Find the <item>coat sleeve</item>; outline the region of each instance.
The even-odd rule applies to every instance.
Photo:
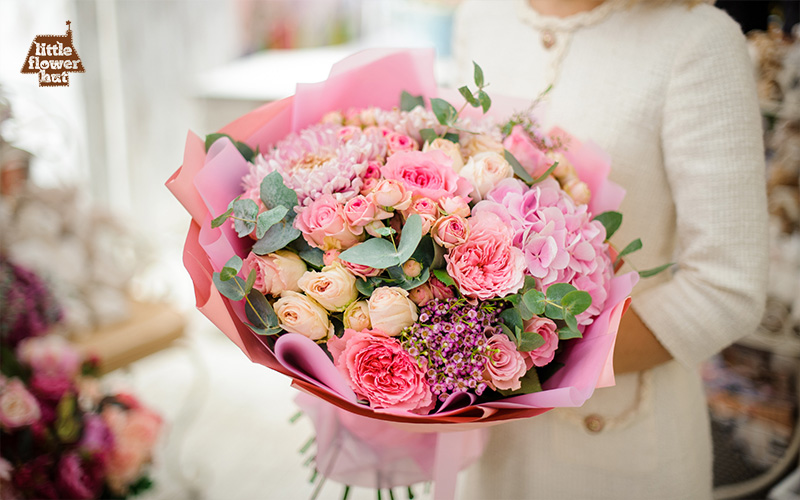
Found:
[[[644,322],[678,362],[691,367],[756,329],[763,313],[766,291],[768,248],[764,155],[761,123],[751,66],[739,26],[715,8],[684,40],[674,59],[664,103],[661,137],[665,168],[676,211],[676,266],[670,279],[636,296],[631,304]]]

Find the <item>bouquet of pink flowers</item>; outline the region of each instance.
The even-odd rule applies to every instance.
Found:
[[[607,240],[619,224],[622,189],[606,180],[610,165],[602,152],[558,130],[546,133],[538,128],[530,112],[506,113],[519,104],[488,96],[481,67],[475,64],[474,89],[464,86],[446,100],[430,78],[428,51],[383,54],[363,53],[339,64],[325,83],[299,86],[296,96],[262,107],[202,141],[189,136],[184,164],[167,184],[194,217],[185,248],[185,262],[195,284],[199,307],[255,361],[292,376],[296,386],[347,411],[375,419],[418,424],[487,423],[536,415],[553,407],[581,405],[596,387],[613,383],[610,359],[618,323],[637,275],[614,276],[614,260],[640,247],[638,240],[613,257]]]
[[[51,325],[60,315],[49,293],[34,275],[0,258],[3,286],[2,297],[10,310],[22,303],[32,306],[22,329],[16,315],[5,317],[2,325],[10,335],[1,337],[2,363],[0,367],[0,493],[3,498],[127,498],[152,486],[146,472],[162,423],[158,415],[140,404],[134,396],[127,394],[106,395],[101,392],[97,378],[97,360],[84,358],[74,346],[57,334],[42,335],[43,330],[30,330],[28,324]],[[25,297],[26,301],[18,301],[14,297]],[[36,311],[43,316],[35,320]]]

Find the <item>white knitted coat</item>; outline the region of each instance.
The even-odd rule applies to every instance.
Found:
[[[543,109],[545,126],[557,125],[580,138],[596,142],[612,156],[612,179],[626,188],[623,226],[612,239],[619,249],[638,236],[645,247],[629,259],[640,270],[671,261],[678,262],[675,273],[644,280],[635,289],[632,306],[675,359],[641,375],[618,376],[616,387],[599,390],[581,409],[556,410],[535,418],[496,427],[482,461],[465,475],[459,498],[612,499],[698,499],[710,497],[712,456],[706,406],[697,364],[755,328],[763,311],[767,255],[766,210],[761,123],[744,39],[737,24],[713,6],[608,8],[604,16],[592,11],[561,20],[539,16],[520,0],[467,0],[456,15],[454,49],[463,81],[470,82],[473,60],[482,66],[491,93],[534,98],[556,77]],[[596,434],[586,429],[584,416],[598,414],[606,427]],[[540,37],[543,29],[554,30],[556,45],[546,50]]]

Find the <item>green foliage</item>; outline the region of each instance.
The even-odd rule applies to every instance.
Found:
[[[251,324],[247,325],[256,333],[262,335],[274,335],[282,331],[278,324],[278,319],[271,305],[265,296],[260,292],[256,290],[251,290],[247,295],[247,300],[245,307],[246,317]]]
[[[446,270],[442,269],[433,269],[433,273],[436,278],[444,284],[448,286],[455,286],[456,284],[452,277],[448,274]]]
[[[637,272],[641,278],[646,278],[654,276],[668,269],[675,264],[674,261],[673,263],[669,263],[647,270]]]
[[[555,162],[550,166],[547,171],[546,171],[541,175],[532,181],[531,184],[532,185],[536,184],[548,178],[554,171],[557,167],[559,162]]]
[[[422,223],[419,214],[411,214],[403,227],[399,245],[395,247],[391,242],[381,238],[373,238],[347,249],[339,255],[340,259],[351,263],[369,266],[378,269],[386,269],[393,266],[399,266],[409,259],[416,249],[422,237]]]
[[[291,247],[295,249],[300,257],[308,264],[317,269],[324,267],[324,252],[320,249],[309,245],[304,238],[297,238],[292,242]]]
[[[68,393],[62,397],[57,406],[56,411],[56,420],[55,424],[56,434],[60,442],[65,443],[74,443],[80,436],[81,427],[76,412],[76,398],[74,394]]]
[[[431,98],[430,101],[432,110],[437,119],[440,124],[450,126],[454,124],[458,114],[457,110],[448,102],[439,98]]]
[[[212,144],[223,137],[229,138],[239,152],[246,161],[251,162],[257,153],[244,142],[236,141],[228,134],[216,133],[206,135],[205,144],[205,150],[207,153]]]
[[[414,96],[406,91],[401,92],[401,102],[400,107],[402,111],[410,111],[419,106],[425,106],[424,98],[421,96]]]
[[[642,243],[641,239],[637,238],[630,243],[619,253],[617,258],[614,264],[615,266],[621,261],[622,257],[629,254],[639,250],[642,248]]]
[[[610,239],[620,226],[622,222],[622,214],[615,211],[608,211],[597,215],[592,219],[601,223],[606,228],[606,240]]]
[[[592,300],[591,295],[587,292],[578,290],[574,290],[565,294],[562,298],[560,302],[565,311],[573,315],[579,315],[591,306]]]
[[[259,209],[257,204],[252,199],[238,199],[233,204],[233,209],[234,227],[237,232],[237,235],[241,238],[250,234],[256,227],[256,219]]]
[[[532,289],[523,294],[522,298],[522,302],[527,309],[533,314],[539,316],[545,313],[546,303],[547,305],[547,299],[544,293],[538,290]]]
[[[475,85],[479,88],[484,88],[484,75],[481,67],[477,63],[473,61],[474,71],[473,70],[474,81]]]
[[[260,197],[266,208],[271,209],[278,206],[284,206],[289,211],[292,218],[294,217],[294,211],[292,210],[298,203],[297,194],[291,189],[285,186],[283,178],[277,171],[273,171],[262,179],[260,187]]]
[[[518,350],[521,352],[529,352],[534,350],[542,346],[546,343],[545,339],[539,334],[535,332],[525,332],[523,331],[520,335],[518,346]]]
[[[225,212],[211,221],[211,228],[218,228],[233,214],[233,210],[232,206],[233,202],[231,203]],[[237,198],[234,202],[239,199]]]
[[[256,238],[259,239],[263,238],[267,231],[273,226],[285,218],[289,210],[286,206],[281,205],[273,208],[262,213],[257,216],[256,233]]]
[[[520,379],[521,387],[516,390],[498,390],[499,393],[504,396],[510,396],[535,393],[536,392],[540,392],[542,389],[537,370],[532,368]]]
[[[285,219],[269,228],[262,238],[255,243],[252,249],[253,252],[259,255],[265,255],[281,249],[288,245],[299,237],[301,233],[298,229],[294,228],[292,224]]]
[[[490,108],[491,104],[491,100],[489,96],[485,91],[479,89],[478,94],[478,99],[484,113],[488,112]]]
[[[533,183],[533,178],[524,168],[514,156],[514,155],[507,150],[504,149],[503,155],[506,160],[512,167],[514,174],[520,179],[524,182],[529,185]]]
[[[375,231],[376,233],[383,237],[388,237],[393,235],[397,232],[392,228],[383,226],[385,227],[376,228]]]
[[[465,99],[472,107],[477,107],[481,105],[479,100],[474,96],[467,86],[463,86],[458,89],[460,93]]]
[[[420,129],[420,134],[422,138],[425,143],[430,143],[434,141],[438,136],[434,129],[430,128]]]

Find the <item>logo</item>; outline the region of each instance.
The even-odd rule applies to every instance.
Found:
[[[67,30],[65,35],[39,35],[35,37],[31,45],[20,73],[27,74],[39,74],[39,87],[46,87],[69,86],[69,73],[84,73],[84,67],[76,50],[73,45],[71,22],[66,20]]]

